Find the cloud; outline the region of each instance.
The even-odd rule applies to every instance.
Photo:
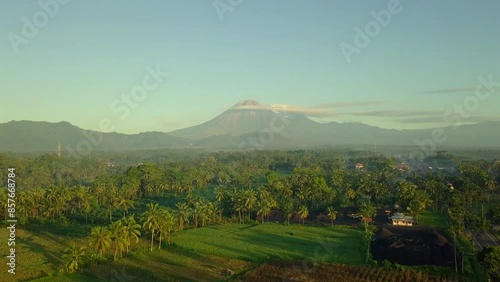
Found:
[[[450,89],[442,89],[430,91],[422,92],[422,94],[451,94],[469,92],[474,92],[475,90],[475,88],[454,88]]]
[[[270,110],[272,109],[271,106],[267,105],[243,105],[241,106],[235,106],[228,108],[231,109],[238,110],[242,109],[253,110]]]
[[[436,115],[440,114],[443,112],[435,111],[407,111],[387,110],[379,110],[381,111],[377,111],[355,112],[341,112],[337,114],[340,115],[345,115],[360,116],[383,117],[408,117]]]
[[[339,102],[323,104],[318,107],[328,108],[353,107],[361,107],[386,104],[388,103],[381,101],[365,101],[363,102]]]
[[[324,117],[335,116],[336,112],[333,110],[328,108],[312,107],[304,107],[288,105],[271,105],[271,109],[275,111],[279,111],[285,113],[292,113],[315,117]]]
[[[300,114],[313,117],[327,117],[336,115],[335,111],[331,109],[327,108],[313,107],[306,107],[296,106],[285,104],[275,104],[271,105],[250,105],[234,106],[230,109],[239,110],[243,109],[248,110],[269,110],[276,111],[287,114]]]
[[[408,118],[396,119],[395,121],[397,122],[409,124],[420,123],[446,123],[442,115],[437,115],[433,116],[421,117]],[[464,122],[471,123],[483,122],[492,121],[498,121],[500,120],[500,116],[496,115],[478,115],[476,116],[471,116],[464,120]]]
[[[386,102],[380,101],[365,101],[361,102],[338,102],[322,104],[318,106],[312,107],[304,107],[291,105],[287,104],[259,105],[251,105],[233,106],[232,109],[264,110],[270,110],[279,111],[283,112],[290,113],[300,114],[312,117],[331,117],[336,116],[339,114],[333,109],[338,108],[343,108],[362,107],[378,105],[386,104]]]

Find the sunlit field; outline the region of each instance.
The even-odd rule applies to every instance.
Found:
[[[143,248],[116,262],[110,262],[95,266],[78,274],[67,274],[57,277],[57,281],[93,281],[97,278],[107,281],[127,277],[137,282],[144,278],[165,281],[191,280],[198,281],[217,281],[226,277],[225,271],[229,269],[236,274],[245,272],[271,259],[302,260],[309,262],[333,262],[353,264],[362,264],[361,241],[361,232],[347,227],[321,227],[267,223],[265,224],[244,225],[236,224],[219,225],[187,230],[178,233],[174,238],[173,245],[151,252],[147,248],[147,241],[142,242]],[[19,281],[28,280],[50,275],[37,281],[53,281],[62,265],[61,257],[65,249],[73,243],[85,244],[84,240],[43,232],[39,234],[20,230],[17,235],[20,242],[17,246],[19,253],[16,277]],[[2,245],[0,251],[5,252],[6,247]],[[6,231],[2,230],[1,235],[5,235]]]

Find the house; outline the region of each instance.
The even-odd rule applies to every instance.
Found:
[[[364,168],[363,164],[359,163],[358,162],[355,166],[356,169],[360,170]]]
[[[368,223],[373,222],[373,218],[371,217],[362,217],[362,215],[360,219],[363,221],[370,222]]]
[[[357,218],[362,219],[363,217],[362,215],[354,213],[350,213],[346,215],[348,216],[347,217],[355,219],[353,218]]]
[[[452,183],[447,183],[447,185],[452,192],[454,189],[454,187]]]
[[[391,217],[388,218],[392,221],[393,226],[394,225],[403,226],[413,226],[414,220],[414,218],[410,216],[406,216],[402,213],[393,213],[395,214]]]
[[[410,169],[410,168],[409,164],[405,163],[401,163],[400,165],[394,167],[395,170],[402,171],[409,171]]]

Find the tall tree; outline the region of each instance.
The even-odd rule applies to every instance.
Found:
[[[249,189],[244,192],[245,207],[248,212],[248,217],[250,220],[251,213],[253,210],[256,204],[257,200],[257,198],[253,189]]]
[[[176,230],[177,225],[176,216],[170,212],[166,210],[162,210],[162,217],[160,221],[159,222],[159,230],[158,228],[159,234],[159,250],[161,247],[162,237],[168,238],[167,239],[167,244],[170,245],[171,243],[171,239],[173,234]]]
[[[336,219],[337,215],[337,211],[332,207],[328,207],[327,210],[327,215],[328,217],[331,221],[331,225],[333,228],[333,223]]]
[[[285,216],[287,220],[287,224],[291,223],[290,222],[290,220],[294,214],[295,213],[293,201],[291,200],[289,200],[284,203],[283,210]]]
[[[106,227],[102,227],[98,226],[100,227],[93,227],[91,231],[90,240],[89,245],[93,247],[96,251],[98,251],[100,256],[102,257],[104,252],[110,248],[111,244],[111,233]]]
[[[159,222],[162,215],[158,204],[156,203],[148,203],[147,206],[147,210],[142,214],[143,228],[147,229],[151,234],[151,247],[150,249],[152,252],[153,248],[154,238],[159,228]]]
[[[485,246],[482,250],[478,255],[478,259],[485,269],[491,281],[500,281],[500,247]]]
[[[179,230],[184,230],[184,225],[187,220],[188,222],[188,220],[190,216],[190,211],[189,207],[186,203],[178,202],[176,205],[177,210],[176,211],[179,223]]]
[[[116,207],[121,208],[123,208],[124,214],[123,212],[123,216],[129,215],[128,214],[128,212],[130,208],[134,208],[135,206],[135,201],[127,197],[126,193],[123,193],[123,192],[118,195],[117,200]]]
[[[118,257],[118,253],[120,253],[121,254],[123,250],[127,248],[130,243],[128,239],[125,234],[125,226],[123,225],[123,221],[118,221],[112,222],[109,228],[111,234],[110,236],[113,248],[114,248],[114,255],[113,257],[115,261],[116,261]]]
[[[305,206],[301,206],[298,211],[298,214],[301,220],[302,220],[302,224],[304,224],[305,219],[308,217],[309,213],[309,211],[307,207]]]
[[[130,215],[132,216],[122,218],[123,230],[124,235],[125,239],[130,243],[126,245],[126,251],[128,254],[129,250],[129,246],[134,240],[137,244],[139,242],[139,238],[141,235],[141,230],[140,232],[141,226],[136,221],[133,215]]]
[[[83,260],[86,253],[86,248],[84,247],[78,246],[73,244],[72,247],[65,250],[65,254],[61,257],[66,261],[66,267],[69,272],[72,273],[79,270]]]
[[[219,216],[220,210],[219,205],[213,202],[209,202],[207,208],[207,213],[209,216],[211,224],[217,224],[218,221],[220,217],[220,214]]]

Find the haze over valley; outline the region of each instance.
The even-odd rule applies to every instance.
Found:
[[[307,1],[225,0],[197,1],[170,0],[100,1],[39,0],[35,1],[0,1],[0,166],[0,281],[71,282],[123,281],[346,282],[479,282],[500,281],[500,16],[500,1],[322,0]]]

